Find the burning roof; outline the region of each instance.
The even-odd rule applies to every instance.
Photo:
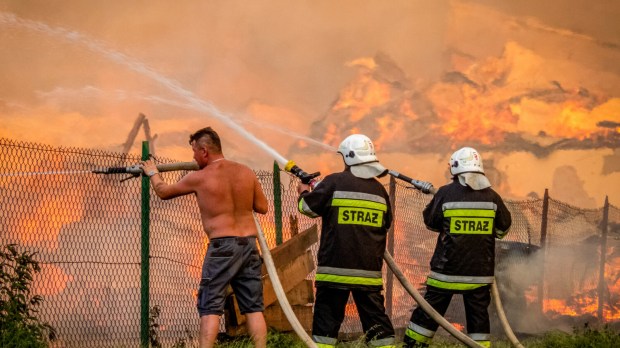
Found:
[[[449,152],[466,144],[485,150],[500,152],[529,151],[542,158],[557,149],[617,148],[620,143],[620,99],[597,94],[578,86],[564,86],[560,79],[543,82],[532,82],[533,67],[543,66],[543,58],[511,41],[507,44],[502,55],[471,63],[466,67],[444,73],[440,81],[426,85],[409,80],[393,60],[381,52],[372,58],[358,59],[348,64],[358,69],[358,74],[340,93],[324,116],[313,124],[310,136],[335,147],[348,134],[359,132],[369,135],[381,152],[399,151],[416,153],[425,152]]]

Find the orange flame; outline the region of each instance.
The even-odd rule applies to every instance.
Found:
[[[459,331],[464,332],[464,325],[459,323],[450,323]]]
[[[599,290],[597,286],[592,287],[572,296],[567,299],[559,299],[555,298],[549,299],[543,301],[543,310],[547,315],[554,316],[560,315],[575,316],[580,316],[587,315],[598,316],[599,306],[599,301],[603,301],[601,308],[604,321],[611,321],[620,319],[620,309],[617,305],[617,297],[620,296],[620,257],[612,258],[614,248],[610,248],[608,252],[608,261],[605,266],[606,294],[603,298],[599,298]]]
[[[356,77],[351,84],[341,91],[339,96],[332,110],[337,111],[343,109],[348,109],[349,113],[349,121],[354,122],[359,121],[371,112],[376,107],[386,104],[391,100],[390,91],[390,85],[378,81],[368,74],[364,74]]]

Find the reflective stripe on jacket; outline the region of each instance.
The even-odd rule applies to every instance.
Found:
[[[427,280],[427,284],[435,287],[452,290],[469,290],[492,283],[494,274],[495,256],[495,239],[504,237],[511,225],[511,215],[500,196],[491,188],[475,190],[461,184],[456,180],[451,183],[440,188],[426,207],[423,213],[425,224],[430,230],[439,232],[435,249],[430,265],[432,271]]]
[[[342,288],[381,288],[383,283],[382,278],[383,255],[385,250],[387,231],[392,221],[391,208],[386,190],[380,182],[375,179],[364,179],[355,177],[349,170],[326,176],[311,192],[304,192],[299,196],[298,207],[300,212],[310,217],[322,217],[322,226],[319,250],[317,254],[318,267],[316,277],[316,286],[332,286]]]

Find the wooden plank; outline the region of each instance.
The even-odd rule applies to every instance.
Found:
[[[289,219],[290,231],[292,237],[293,237],[299,234],[299,229],[298,220],[297,216],[291,215],[289,215]]]
[[[300,283],[304,281],[308,274],[314,270],[314,261],[309,250],[278,271],[278,276],[279,278],[285,293],[288,292]],[[270,278],[266,277],[263,283],[263,291],[264,305],[266,307],[277,301],[277,298]]]
[[[296,305],[304,305],[314,302],[314,297],[313,280],[305,279],[299,283],[289,291],[286,294],[288,300],[291,306]]]
[[[265,309],[264,313],[266,322],[268,327],[281,331],[293,331],[293,329],[279,304],[275,304]],[[291,308],[306,332],[310,333],[312,329],[312,315],[313,317],[312,305],[296,305]]]
[[[240,313],[239,307],[234,294],[230,294],[225,301],[225,326],[228,333],[228,328],[231,328],[240,326],[244,326],[245,320],[246,322],[245,316]],[[232,337],[234,335],[229,333]]]
[[[280,269],[287,266],[287,265],[295,260],[301,255],[305,253],[312,245],[318,242],[318,230],[317,225],[313,225],[313,226],[295,236],[284,243],[270,250],[271,255],[276,268],[276,269]],[[263,265],[262,270],[263,275],[267,275],[266,266]]]

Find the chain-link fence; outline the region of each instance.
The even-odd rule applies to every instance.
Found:
[[[56,147],[0,139],[0,223],[2,227],[0,246],[14,243],[24,250],[34,252],[43,269],[35,278],[33,293],[45,297],[38,316],[58,330],[58,347],[140,346],[144,304],[143,266],[148,262],[149,280],[147,288],[149,308],[157,307],[158,340],[166,346],[184,343],[190,346],[197,344],[198,318],[195,301],[202,263],[207,243],[194,197],[186,196],[164,202],[152,194],[149,201],[150,206],[148,255],[142,256],[143,206],[140,179],[123,180],[125,175],[99,175],[91,173],[94,169],[129,166],[141,161],[139,156],[95,150]],[[604,318],[608,321],[620,320],[620,249],[620,209],[611,205],[592,210],[580,209],[554,200],[545,195],[544,199],[506,202],[513,215],[513,226],[505,239],[497,243],[497,277],[505,308],[515,332],[532,332],[555,326],[559,321]],[[425,228],[421,213],[431,197],[398,182],[385,183],[393,194],[395,218],[393,239],[389,244],[390,251],[409,281],[422,291],[437,236]],[[273,172],[259,171],[257,175],[270,202],[270,213],[258,216],[269,244],[272,248],[278,240],[288,240],[295,229],[301,231],[321,221],[307,218],[297,212],[296,179],[280,173],[275,186]],[[405,328],[415,303],[397,281],[386,279],[386,306],[396,328]],[[445,317],[458,326],[464,326],[463,304],[456,296]],[[359,334],[361,329],[355,308],[351,303],[341,332]],[[165,181],[173,182],[184,176],[184,172],[161,173]],[[281,213],[274,214],[274,196],[281,202]],[[317,244],[311,250],[316,254]]]

